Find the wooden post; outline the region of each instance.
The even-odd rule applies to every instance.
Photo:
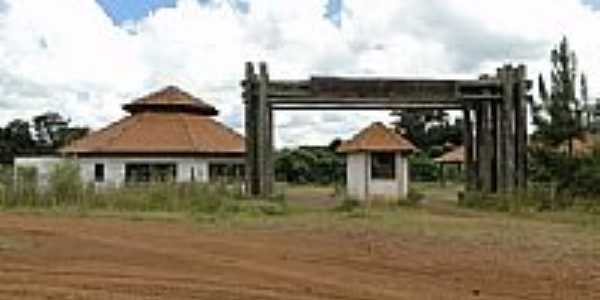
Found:
[[[490,101],[483,101],[481,104],[481,134],[480,139],[478,139],[480,149],[479,164],[479,176],[481,183],[481,191],[485,193],[492,192],[493,157],[494,147],[494,141],[492,131],[492,114]]]
[[[463,128],[464,139],[463,137],[465,150],[464,153],[464,160],[466,175],[466,190],[469,191],[473,190],[476,186],[476,172],[473,151],[473,126],[471,114],[471,104],[465,104],[465,108],[463,110],[464,130]]]
[[[515,164],[516,166],[515,143],[515,119],[514,96],[514,86],[515,84],[513,68],[509,65],[505,65],[502,69],[499,70],[499,77],[502,82],[502,93],[503,97],[502,106],[502,111],[501,132],[501,154],[503,158],[502,169],[504,180],[503,191],[510,192],[514,190],[516,179]]]
[[[521,64],[515,72],[516,86],[515,100],[516,118],[516,161],[517,185],[519,189],[527,189],[527,160],[528,150],[527,146],[528,138],[528,125],[527,121],[528,111],[527,95],[526,72],[526,67]]]
[[[482,104],[478,102],[475,108],[475,113],[476,117],[475,126],[476,137],[475,142],[475,147],[476,165],[474,169],[476,170],[475,177],[475,188],[478,192],[482,190],[482,158],[481,160],[483,149],[482,150],[483,141],[482,143],[483,129],[483,117]]]
[[[273,162],[272,127],[271,129],[272,123],[271,119],[272,114],[270,106],[268,102],[268,91],[269,77],[266,63],[261,62],[259,66],[258,93],[258,112],[257,129],[258,157],[260,189],[259,195],[266,197],[271,196],[273,187]]]
[[[258,174],[258,161],[256,144],[257,132],[256,122],[257,110],[256,76],[252,62],[247,62],[245,68],[245,80],[243,83],[243,95],[245,106],[245,127],[246,167],[246,172],[245,176],[246,180],[246,185],[245,189],[247,194],[253,196],[260,194],[260,186]]]
[[[502,179],[500,162],[501,164],[500,153],[500,134],[501,130],[500,126],[501,110],[501,104],[497,101],[490,101],[490,118],[491,148],[491,164],[490,175],[491,181],[490,192],[496,192],[500,190],[503,183]]]

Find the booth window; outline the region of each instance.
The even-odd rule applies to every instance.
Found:
[[[98,182],[104,182],[105,180],[105,168],[104,164],[95,164],[94,169],[94,173],[95,181]]]
[[[371,153],[371,179],[394,179],[395,177],[396,164],[395,159],[395,153]]]

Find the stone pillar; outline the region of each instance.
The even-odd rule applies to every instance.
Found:
[[[253,65],[251,62],[247,62],[245,68],[245,80],[243,83],[244,90],[243,95],[245,107],[245,136],[246,158],[246,172],[245,176],[246,180],[246,194],[253,196],[260,194],[260,186],[258,170],[257,135],[257,110],[258,106],[257,103],[258,99],[257,94],[257,80]]]
[[[258,98],[257,139],[258,163],[259,167],[260,195],[266,197],[270,196],[273,191],[274,172],[273,167],[273,154],[272,131],[272,111],[269,103],[268,94],[269,77],[266,63],[261,62],[259,67],[258,90]]]
[[[464,160],[466,175],[466,190],[469,191],[473,190],[476,186],[476,167],[474,159],[473,143],[474,139],[473,132],[473,126],[471,113],[472,113],[470,104],[465,104],[465,108],[463,110],[463,114],[464,126],[463,133],[464,137],[463,138],[465,150],[464,153]]]
[[[492,192],[493,168],[494,142],[492,129],[492,110],[490,101],[482,101],[480,107],[480,121],[477,123],[481,125],[480,134],[478,141],[479,151],[478,164],[479,168],[480,190],[485,193],[489,193]]]
[[[501,134],[501,151],[502,161],[501,165],[503,180],[502,190],[508,192],[514,191],[516,179],[515,165],[516,167],[515,140],[515,118],[514,95],[515,80],[514,79],[514,71],[511,65],[506,65],[501,69],[499,70],[498,75],[502,82],[502,96],[503,94],[502,107]]]
[[[524,65],[520,65],[516,71],[515,69],[515,81],[517,82],[514,95],[516,115],[516,169],[517,187],[520,189],[527,189],[527,162],[528,150],[527,146],[528,142],[528,110],[527,95],[526,68]]]

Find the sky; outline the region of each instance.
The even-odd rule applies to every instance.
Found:
[[[427,78],[474,78],[483,73],[492,73],[504,63],[527,64],[530,79],[535,79],[540,72],[547,76],[549,69],[549,51],[565,34],[579,57],[579,68],[588,74],[590,94],[600,97],[600,0],[486,0],[302,0],[0,0],[0,126],[15,118],[28,118],[47,111],[56,111],[70,118],[74,124],[98,129],[126,115],[121,109],[121,105],[167,85],[177,85],[217,107],[222,112],[218,119],[242,133],[243,111],[239,82],[242,78],[246,61],[267,61],[272,79],[304,79],[312,75],[420,77]],[[374,121],[390,122],[391,118],[387,112],[277,112],[275,118],[277,147],[305,144],[326,144],[335,137],[347,138]]]

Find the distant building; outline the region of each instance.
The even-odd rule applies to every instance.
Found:
[[[394,130],[378,122],[371,125],[361,131],[350,140],[342,143],[338,149],[339,152],[346,153],[347,157],[347,192],[349,196],[361,200],[380,198],[403,198],[407,196],[409,180],[408,169],[408,156],[416,151],[416,147],[409,141]]]
[[[130,115],[84,137],[59,150],[59,155],[55,157],[18,157],[15,162],[15,167],[33,167],[38,170],[39,178],[42,183],[47,181],[51,168],[65,159],[71,159],[79,165],[82,178],[85,182],[93,182],[101,186],[119,186],[127,182],[165,181],[186,182],[192,181],[205,182],[221,177],[242,176],[245,153],[244,139],[241,135],[214,119],[218,112],[214,107],[176,87],[170,86],[122,106]]]
[[[439,157],[434,159],[435,162],[439,164],[440,168],[440,182],[445,185],[446,179],[446,166],[455,166],[461,174],[464,164],[465,151],[465,147],[461,145],[462,146],[456,146],[451,150],[445,153]],[[452,148],[451,146],[447,148]]]

